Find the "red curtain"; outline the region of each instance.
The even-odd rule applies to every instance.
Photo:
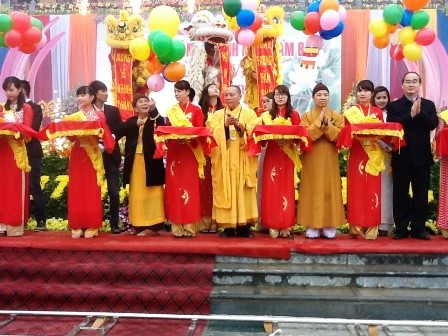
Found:
[[[85,16],[79,14],[70,16],[69,62],[69,89],[72,90],[82,85],[87,85],[96,78],[96,44],[97,32],[96,15],[87,15]]]
[[[341,52],[342,66],[342,73],[341,94],[342,102],[344,102],[352,88],[354,81],[365,79],[367,66],[368,43],[369,33],[367,27],[370,20],[370,11],[364,10],[351,10],[347,12],[347,17],[345,23],[344,31],[342,35],[342,48]]]

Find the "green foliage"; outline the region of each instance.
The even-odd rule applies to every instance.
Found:
[[[56,199],[52,198],[51,196],[53,192],[56,188],[59,183],[56,179],[59,175],[63,175],[67,174],[68,168],[68,158],[63,157],[59,157],[51,153],[50,155],[43,158],[42,163],[42,175],[46,175],[49,176],[49,180],[46,185],[44,189],[44,194],[46,199],[47,211],[47,218],[67,218],[67,188],[65,188],[60,198]]]

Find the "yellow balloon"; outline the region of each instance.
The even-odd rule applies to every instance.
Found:
[[[376,37],[381,37],[387,34],[388,28],[388,26],[386,22],[382,19],[373,19],[369,24],[368,28],[372,35]]]
[[[171,7],[164,5],[156,7],[152,10],[148,18],[148,26],[150,31],[160,30],[164,32],[170,36],[170,37],[174,37],[178,33],[180,25],[180,19],[176,11]]]
[[[222,14],[226,20],[227,26],[230,29],[236,31],[240,29],[239,25],[238,25],[236,17],[231,17],[227,15],[224,11],[225,10],[222,10]]]
[[[136,59],[140,61],[144,61],[148,59],[150,54],[150,47],[148,43],[144,38],[140,37],[132,40],[131,41],[129,45],[129,50],[132,56]]]
[[[413,42],[408,44],[403,47],[403,53],[404,57],[408,59],[408,60],[415,61],[419,60],[422,56],[423,55],[423,51],[422,47],[415,42]]]
[[[411,28],[413,27],[407,26],[400,30],[399,34],[398,35],[399,40],[403,46],[404,46],[413,42],[414,42],[416,34],[416,31]]]

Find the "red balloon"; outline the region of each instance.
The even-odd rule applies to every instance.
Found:
[[[403,46],[400,44],[392,44],[390,49],[389,52],[391,58],[397,61],[402,60],[404,57],[403,50]]]
[[[434,31],[432,29],[428,28],[424,28],[420,30],[419,30],[416,35],[415,38],[415,42],[420,45],[423,46],[427,46],[433,43],[435,39],[436,36]]]
[[[36,27],[31,27],[26,31],[24,32],[22,38],[23,42],[29,43],[32,44],[40,42],[40,41],[42,38],[42,32]]]
[[[306,31],[310,33],[310,34],[314,34],[318,32],[321,28],[320,23],[320,14],[317,12],[310,12],[308,13],[307,13],[304,19],[305,32]]]
[[[27,42],[23,43],[19,46],[19,51],[20,51],[26,54],[30,54],[34,53],[37,49],[37,43],[25,43]]]
[[[23,13],[18,11],[14,11],[10,13],[10,16],[12,20],[17,14]]]
[[[262,18],[258,13],[257,15],[256,13],[254,23],[248,28],[255,32],[256,31],[260,28],[261,28],[263,19]]]
[[[21,32],[24,32],[28,30],[31,26],[31,19],[29,15],[25,13],[21,12],[17,12],[12,18],[13,22],[13,29],[15,29]]]
[[[6,33],[5,36],[5,42],[7,46],[11,48],[15,48],[19,46],[22,42],[22,35],[19,31],[12,29]]]

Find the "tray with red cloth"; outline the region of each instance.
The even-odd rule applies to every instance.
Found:
[[[3,121],[1,122],[0,123],[0,136],[4,135],[9,136],[14,136],[17,140],[20,136],[27,137],[38,137],[38,133],[31,128],[23,124],[14,122],[9,122]]]
[[[436,152],[438,156],[447,155],[448,155],[448,128],[444,128],[437,134],[435,138],[436,148]]]
[[[162,142],[169,140],[196,140],[201,145],[203,149],[205,154],[208,155],[213,147],[217,146],[216,140],[215,140],[211,131],[206,127],[195,127],[163,126],[158,126],[155,130],[154,135],[157,146],[155,157],[160,157],[161,153],[162,154],[160,146]]]
[[[254,140],[254,144],[249,146],[251,153],[259,153],[260,142],[272,140],[292,140],[298,144],[300,144],[302,150],[312,150],[312,141],[309,136],[307,128],[305,126],[297,125],[257,125],[254,129],[252,135]]]
[[[115,147],[115,141],[106,124],[102,120],[88,121],[64,121],[53,122],[39,132],[39,138],[43,140],[52,140],[59,137],[88,136],[97,136],[102,139],[104,147],[109,151]]]
[[[384,122],[372,123],[360,123],[351,125],[347,125],[342,129],[338,139],[337,145],[339,148],[344,147],[350,148],[352,146],[353,138],[375,138],[380,139],[392,145],[394,150],[398,150],[400,147],[405,145],[404,132],[401,123]]]

